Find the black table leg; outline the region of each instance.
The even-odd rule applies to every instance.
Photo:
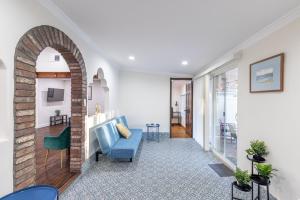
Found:
[[[147,140],[149,140],[149,127],[147,125]]]
[[[158,143],[160,139],[159,127],[157,127],[157,131]]]
[[[267,185],[267,200],[269,200],[269,185]]]
[[[99,151],[96,151],[96,162],[100,161],[99,160],[99,154],[102,154],[101,150],[97,150]]]
[[[231,192],[232,196],[232,200],[233,200],[233,184],[232,182],[232,186],[231,190],[232,188]]]
[[[253,186],[253,182],[251,182],[252,192],[251,199],[253,200],[253,189],[254,191]]]
[[[262,199],[261,198],[260,189],[260,185],[258,185],[258,200]]]

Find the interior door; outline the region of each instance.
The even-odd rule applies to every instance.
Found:
[[[186,84],[186,111],[185,109],[186,113],[186,134],[193,136],[192,135],[193,120],[192,113],[192,100],[193,102],[192,95],[192,83],[191,81]]]

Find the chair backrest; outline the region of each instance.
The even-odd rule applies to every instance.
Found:
[[[111,149],[114,145],[119,139],[120,137],[118,131],[117,131],[115,126],[116,122],[116,120],[112,120],[102,125],[94,130],[95,135],[96,134],[100,148],[103,154],[109,154]]]
[[[128,124],[127,120],[125,116],[122,116],[118,117],[115,119],[117,122],[118,123],[123,123],[128,129]]]
[[[69,126],[67,127],[62,131],[58,137],[59,137],[61,144],[67,148],[71,147],[70,146],[71,134],[71,129]]]

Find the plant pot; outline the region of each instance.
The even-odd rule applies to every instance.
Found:
[[[58,116],[60,115],[60,110],[56,110],[55,112],[57,117]]]
[[[264,162],[265,160],[266,159],[259,155],[253,155],[253,159],[259,162]]]
[[[265,177],[260,175],[252,175],[251,178],[254,182],[260,185],[267,185],[271,182],[270,181],[269,177]]]
[[[245,191],[249,189],[250,185],[249,184],[239,183],[237,180],[237,186],[243,191]]]

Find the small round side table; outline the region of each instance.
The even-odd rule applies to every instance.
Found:
[[[231,195],[232,193],[232,200],[244,200],[236,197],[235,198],[233,194],[234,188],[235,188],[240,191],[244,192],[248,192],[252,191],[252,187],[249,185],[245,185],[247,186],[242,187],[237,184],[237,181],[236,181],[232,183],[232,190]]]
[[[157,139],[158,143],[160,139],[159,138],[159,134],[160,134],[159,130],[160,124],[156,124],[152,123],[150,124],[146,124],[147,130],[147,140],[149,140],[149,134],[153,135],[152,136],[152,140],[155,140],[155,134],[157,137]]]

